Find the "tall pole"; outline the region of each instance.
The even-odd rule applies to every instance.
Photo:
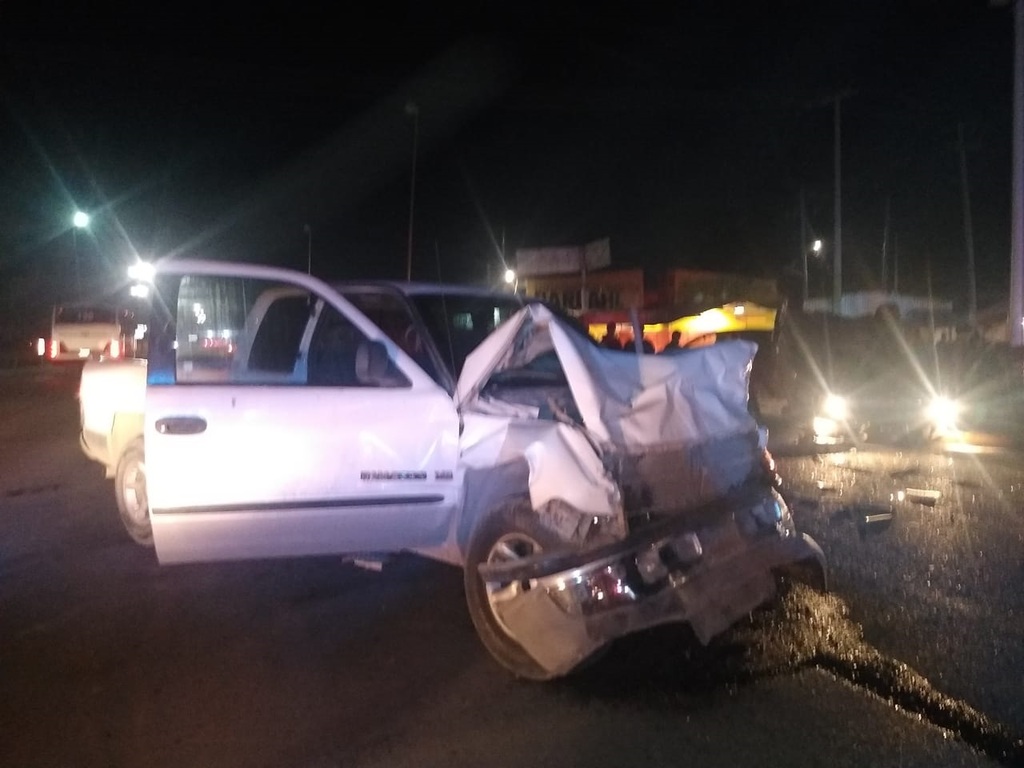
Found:
[[[407,281],[411,281],[411,277],[413,246],[413,233],[417,155],[418,143],[418,106],[410,100],[405,107],[406,114],[413,118],[413,140],[409,214],[407,260],[407,272],[406,277]]]
[[[834,255],[833,266],[833,312],[839,314],[840,310],[842,293],[842,232],[841,213],[842,209],[841,200],[841,115],[840,106],[841,98],[838,94],[835,99],[834,114],[834,182],[835,186],[834,199],[834,242],[833,251]]]
[[[1014,104],[1012,154],[1012,185],[1011,248],[1009,334],[1011,346],[1019,348],[1024,347],[1024,0],[1017,0],[1014,4],[1015,40],[1014,61]]]
[[[881,279],[883,292],[889,294],[888,257],[888,250],[890,229],[891,211],[891,193],[886,199],[882,247]]]
[[[899,291],[899,272],[898,249],[898,234],[894,233],[893,238],[893,293],[898,295]]]
[[[800,221],[800,246],[802,262],[802,301],[801,310],[805,309],[809,295],[808,254],[807,221],[804,189],[802,185],[800,188],[799,209]]]
[[[311,225],[307,223],[303,227],[304,231],[307,236],[307,274],[311,275]]]
[[[80,267],[79,251],[77,243],[77,234],[78,226],[72,227],[75,271],[76,301],[81,301],[82,297],[82,291]]]
[[[82,211],[76,211],[72,218],[73,243],[75,264],[75,273],[77,300],[82,300],[82,287],[79,250],[77,243],[77,230],[87,228],[90,222],[90,216]]]
[[[972,330],[976,327],[977,309],[975,262],[974,244],[971,211],[967,164],[964,140],[963,124],[958,122],[958,138],[960,161],[960,170],[962,190],[962,199],[964,223],[964,232],[968,264],[968,321]]]

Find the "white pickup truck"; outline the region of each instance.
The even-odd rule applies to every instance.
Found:
[[[173,260],[157,266],[147,362],[88,362],[81,379],[82,444],[86,454],[106,466],[126,529],[138,543],[154,545],[160,563],[334,554],[379,564],[391,553],[413,552],[462,567],[471,618],[485,647],[505,668],[526,679],[548,679],[569,673],[620,636],[665,622],[688,622],[704,643],[774,596],[777,579],[786,572],[825,587],[825,558],[816,543],[796,530],[766,446],[766,433],[747,411],[747,384],[755,344],[734,340],[666,357],[602,349],[571,323],[541,304],[467,287],[375,282],[328,285],[305,274],[262,266]]]

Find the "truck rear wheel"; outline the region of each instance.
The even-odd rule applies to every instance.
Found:
[[[121,520],[127,532],[137,544],[153,547],[153,536],[146,489],[145,460],[143,440],[137,437],[127,446],[118,463],[115,478],[115,496]]]

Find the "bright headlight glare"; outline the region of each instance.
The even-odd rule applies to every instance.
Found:
[[[835,394],[829,394],[825,399],[823,406],[824,414],[830,418],[838,420],[843,420],[847,418],[849,413],[849,406],[846,398]]]
[[[936,396],[931,401],[928,406],[926,413],[927,417],[933,424],[940,425],[949,425],[954,424],[960,411],[960,405],[953,399],[943,396]]]
[[[147,262],[142,261],[138,261],[127,268],[128,277],[137,282],[152,282],[155,274],[155,269],[153,265]]]
[[[825,437],[834,437],[840,434],[841,430],[841,425],[834,419],[821,416],[815,416],[812,421],[812,428],[815,435]]]

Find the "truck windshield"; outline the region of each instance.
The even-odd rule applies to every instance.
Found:
[[[453,377],[457,380],[469,353],[478,345],[499,325],[510,317],[523,306],[521,299],[513,295],[480,296],[455,294],[435,295],[413,295],[412,300],[425,323]]]

